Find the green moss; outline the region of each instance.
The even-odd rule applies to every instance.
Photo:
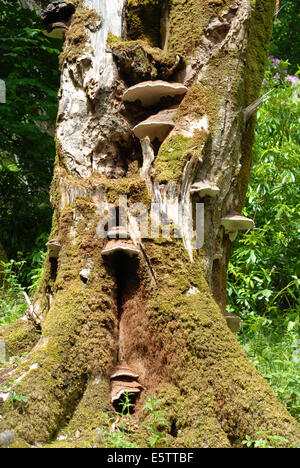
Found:
[[[109,203],[115,204],[117,207],[119,200],[119,196],[124,195],[128,196],[128,204],[137,203],[143,203],[147,206],[149,206],[151,202],[151,198],[148,193],[145,183],[145,181],[141,180],[138,174],[136,174],[128,178],[114,179],[109,179],[101,177],[99,180],[101,188],[103,188],[105,194]]]
[[[147,42],[142,40],[130,41],[125,41],[109,33],[108,36],[107,44],[112,50],[113,55],[122,74],[129,78],[129,81],[135,83],[142,81],[168,78],[177,68],[179,64],[175,53],[163,51],[159,48],[153,47]]]
[[[147,253],[158,279],[158,287],[157,294],[152,296],[147,305],[148,328],[151,332],[144,354],[145,358],[153,352],[154,340],[156,352],[151,371],[164,376],[170,383],[159,385],[155,391],[161,400],[161,411],[169,423],[176,424],[177,436],[173,437],[169,446],[180,447],[219,447],[238,446],[246,434],[254,434],[258,427],[286,437],[295,445],[299,439],[299,434],[296,423],[278,401],[267,383],[249,362],[246,355],[227,326],[218,307],[211,297],[199,259],[196,255],[193,265],[189,261],[181,241],[158,242],[149,240],[145,245]],[[185,293],[191,285],[198,288],[199,294],[190,296]],[[139,349],[139,340],[133,334],[132,339],[137,341],[137,349]],[[135,358],[134,351],[131,351],[132,358]]]
[[[193,158],[197,158],[201,155],[202,147],[206,140],[206,133],[195,130],[193,137],[186,137],[179,133],[173,135],[162,144],[160,148],[154,164],[155,174],[155,178],[161,183],[169,181],[178,181],[182,176],[184,167],[187,161]]]
[[[40,334],[37,330],[32,323],[21,320],[17,320],[17,321],[11,324],[4,326],[0,327],[0,339],[2,339],[6,342],[7,357],[18,356],[30,351],[37,342],[40,337]]]
[[[230,0],[170,0],[169,5],[169,16],[170,26],[168,47],[170,51],[184,56],[192,54],[195,49],[201,44],[203,33],[212,18],[220,14],[223,9],[230,4]],[[163,3],[162,0],[128,0],[128,37],[133,40],[141,39],[147,41],[152,45],[161,47],[161,42],[160,29],[161,11]]]
[[[206,88],[200,85],[193,85],[189,90],[185,96],[178,109],[175,116],[174,120],[180,122],[181,119],[186,116],[202,117],[203,115],[207,115],[210,123],[212,126],[218,109],[216,96],[212,89],[209,87]]]
[[[82,398],[74,413],[70,422],[67,427],[62,430],[67,439],[63,441],[56,441],[44,447],[49,448],[85,448],[91,448],[94,444],[98,444],[100,441],[99,427],[108,431],[112,428],[108,425],[108,414],[113,412],[111,406],[109,399],[109,379],[97,377],[89,382]]]
[[[244,86],[241,92],[244,95],[242,104],[245,108],[257,99],[264,75],[269,48],[269,44],[272,32],[272,21],[269,20],[273,15],[276,3],[272,0],[265,1],[257,0],[252,3],[256,7],[250,21],[249,32],[249,41],[245,58],[245,77]],[[252,150],[254,139],[255,117],[251,119],[243,133],[242,144],[242,154],[241,165],[242,167],[238,181],[239,204],[237,209],[242,209],[248,187],[252,160]]]
[[[81,56],[89,51],[88,41],[89,37],[86,31],[87,26],[91,31],[95,31],[99,28],[101,19],[99,15],[95,10],[91,9],[84,5],[83,0],[79,0],[74,2],[77,6],[76,10],[72,17],[70,27],[66,34],[66,39],[64,44],[64,48],[59,58],[60,67],[66,61],[71,62],[76,60]]]
[[[128,7],[127,30],[128,37],[132,40],[142,39],[155,46],[160,46],[161,39],[160,36],[160,24],[162,0],[128,0]]]
[[[170,0],[169,5],[170,24],[169,41],[169,50],[174,51],[183,55],[191,55],[201,43],[203,33],[211,20],[220,14],[223,9],[231,3],[229,0]]]
[[[227,325],[209,290],[201,264],[200,257],[204,252],[195,253],[192,264],[181,240],[172,239],[145,240],[144,245],[148,260],[157,278],[156,288],[148,279],[145,261],[141,255],[138,274],[141,285],[130,308],[126,326],[130,331],[126,351],[131,360],[142,365],[146,396],[156,392],[160,400],[160,410],[168,422],[169,428],[165,445],[169,447],[239,447],[246,434],[254,437],[257,430],[269,430],[273,433],[287,437],[293,446],[299,442],[299,430],[296,423],[277,401],[271,389],[249,362]],[[107,428],[106,416],[110,409],[109,396],[109,372],[116,359],[118,347],[118,313],[115,300],[115,279],[109,265],[102,262],[101,251],[105,241],[96,237],[97,216],[90,195],[79,197],[62,211],[57,201],[54,232],[58,233],[63,244],[59,260],[59,270],[54,286],[56,296],[43,326],[44,344],[34,350],[16,371],[16,379],[23,371],[28,373],[16,387],[19,393],[28,397],[28,403],[18,408],[5,405],[1,409],[0,431],[12,426],[20,438],[30,443],[38,441],[49,442],[62,427],[69,439],[53,443],[53,447],[89,447],[97,442],[97,426]],[[193,87],[178,110],[177,121],[186,116],[214,115],[216,109],[226,104],[228,92],[228,76],[239,60],[243,72],[243,60],[236,56],[236,51],[219,51],[209,61],[200,86]],[[202,8],[209,7],[214,14],[226,6],[227,2],[204,0],[172,0],[170,4],[171,12],[171,48],[192,51],[201,37],[201,25],[208,21],[208,16],[201,17]],[[162,145],[155,163],[156,175],[160,181],[177,180],[188,158],[197,158],[205,140],[199,131],[191,139],[175,134]],[[85,180],[73,179],[61,170],[55,186],[56,201],[60,199],[59,176],[69,188],[77,185],[87,190],[102,188],[110,202],[117,203],[119,194],[128,194],[131,202],[150,201],[144,184],[135,173],[131,177],[114,180],[94,176]],[[245,95],[239,79],[231,83],[232,110],[239,114]],[[147,435],[141,425],[150,415],[140,416],[140,427],[132,437],[141,446],[147,445]],[[92,273],[87,285],[81,282],[79,274],[88,259],[93,261]],[[194,295],[186,295],[192,285],[200,291]],[[185,13],[186,18],[174,16],[177,9]],[[29,372],[32,363],[38,363],[41,367]],[[222,129],[218,116],[214,116],[214,124]],[[142,403],[138,403],[136,412],[139,417]],[[190,19],[188,13],[194,11],[198,16]],[[180,30],[182,42],[174,34]],[[139,7],[141,2],[132,2],[133,7]],[[70,237],[71,225],[76,233]],[[187,39],[192,28],[192,40]]]
[[[155,161],[155,178],[159,180],[159,182],[165,182],[169,181],[176,180],[182,175],[182,171],[185,163],[189,156],[189,150],[192,146],[192,138],[186,137],[180,134],[175,134],[175,135],[166,140],[161,146],[157,157]]]
[[[106,270],[102,260],[101,253],[105,240],[97,238],[96,231],[97,217],[95,217],[95,209],[88,198],[79,197],[75,200],[75,208],[79,218],[76,228],[75,242],[68,236],[72,225],[72,211],[74,207],[66,207],[59,215],[59,228],[63,247],[60,254],[58,274],[53,288],[55,293],[53,303],[43,324],[41,344],[18,366],[14,379],[18,379],[25,371],[26,375],[15,388],[18,393],[28,398],[28,403],[19,409],[8,404],[1,407],[0,431],[12,427],[19,438],[30,443],[48,441],[55,435],[57,428],[66,423],[84,392],[88,376],[105,373],[112,363],[116,345],[114,336],[116,328],[116,315],[115,306],[110,293],[113,287],[113,280]],[[79,273],[86,264],[86,259],[93,257],[93,272],[88,284],[82,283]],[[39,364],[38,369],[28,372],[31,364]],[[24,348],[26,342],[20,334],[19,338]],[[18,411],[22,411],[22,419]],[[14,336],[9,332],[10,339]]]

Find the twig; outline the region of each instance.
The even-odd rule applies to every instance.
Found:
[[[26,302],[27,302],[29,308],[28,308],[26,312],[25,312],[29,320],[32,320],[36,326],[39,326],[40,324],[40,320],[39,316],[35,313],[33,304],[31,302],[26,292],[24,291],[22,291],[23,294]]]
[[[274,90],[276,88],[273,88],[261,97],[255,101],[247,107],[242,111],[244,115],[244,118],[245,124],[254,113],[259,106],[261,104],[267,100],[268,98],[269,100],[270,95]]]
[[[120,420],[120,416],[119,415],[112,425],[111,431],[113,434],[116,430],[116,427]]]
[[[282,9],[284,9],[287,5],[286,3],[279,8],[275,10],[274,17],[277,18]]]

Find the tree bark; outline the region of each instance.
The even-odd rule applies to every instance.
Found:
[[[160,1],[88,0],[75,0],[77,8],[66,36],[61,58],[62,72],[57,125],[57,155],[51,195],[54,212],[49,251],[44,274],[34,305],[41,322],[42,336],[36,345],[7,378],[15,391],[29,399],[26,404],[13,404],[2,393],[0,432],[13,428],[19,445],[50,442],[63,429],[67,436],[63,446],[88,446],[96,443],[99,429],[107,427],[106,415],[112,411],[110,377],[115,365],[125,364],[135,371],[143,389],[136,402],[134,415],[138,426],[130,437],[144,447],[148,442],[143,426],[142,398],[155,393],[160,401],[159,408],[168,424],[166,447],[238,447],[247,434],[254,437],[259,429],[286,437],[293,446],[300,439],[297,423],[281,405],[267,383],[251,365],[225,321],[226,289],[226,270],[232,247],[233,232],[225,231],[221,219],[230,212],[241,212],[249,180],[255,119],[244,122],[243,110],[257,99],[264,71],[275,5],[275,0],[196,0]],[[125,102],[122,97],[127,88],[144,80],[162,80],[183,83],[188,89],[185,96],[163,99],[153,107],[145,108],[139,103]],[[113,228],[112,204],[121,212],[125,194],[129,206],[128,225],[133,247],[140,252],[136,257],[123,254],[101,255],[108,242],[100,228],[107,222]],[[169,106],[176,107],[175,126],[163,142],[137,139],[131,130],[135,125]],[[158,204],[171,219],[171,236],[167,238],[144,237],[134,214],[139,202],[151,208],[151,202]],[[204,245],[194,249],[190,223],[196,223],[195,205],[204,201]],[[217,186],[218,196],[210,197],[190,193],[195,181]],[[185,216],[177,215],[181,207],[194,206]],[[54,245],[59,251],[58,259],[53,256]]]

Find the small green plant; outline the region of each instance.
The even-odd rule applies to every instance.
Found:
[[[0,261],[1,280],[0,285],[0,326],[11,323],[22,316],[26,311],[28,306],[24,298],[23,292],[26,290],[23,284],[28,284],[28,294],[32,297],[37,290],[42,274],[44,261],[47,254],[42,250],[38,250],[36,246],[32,251],[24,260],[11,260],[7,262]],[[20,251],[20,257],[24,256]],[[42,237],[40,238],[44,239],[44,235],[39,237]]]
[[[256,439],[252,439],[252,437],[248,435],[247,434],[245,439],[242,443],[248,448],[279,448],[288,443],[289,443],[289,440],[283,437],[271,434],[270,431],[259,431],[255,434],[260,438]]]
[[[148,398],[143,408],[143,411],[147,410],[150,411],[150,418],[149,422],[145,423],[144,426],[147,430],[149,435],[148,440],[148,444],[150,448],[154,448],[159,447],[165,442],[166,436],[163,431],[167,430],[167,424],[164,418],[158,409],[159,404],[161,400],[157,399],[157,395],[153,395]]]
[[[27,403],[28,401],[27,397],[26,396],[17,394],[15,391],[13,391],[10,393],[10,397],[9,397],[11,402],[16,402]]]
[[[26,357],[27,353],[25,353],[27,352],[23,353],[19,356],[14,356],[11,358],[11,362],[14,364],[17,363],[25,357]]]
[[[122,397],[123,397],[120,403],[122,407],[121,408],[121,415],[122,417],[126,415],[130,418],[131,408],[134,408],[135,404],[131,403],[131,398],[130,398],[132,394],[129,394],[131,393],[127,391],[123,393]]]
[[[23,315],[27,309],[27,305],[22,294],[23,288],[20,284],[18,278],[24,265],[24,261],[19,261],[11,260],[8,262],[1,261],[0,264],[2,280],[2,285],[0,288],[0,325],[8,324],[12,322]]]
[[[10,390],[8,386],[0,386],[0,388],[1,392],[8,393]]]
[[[131,402],[131,396],[130,392],[124,392],[121,402],[121,409],[120,413],[115,413],[111,416],[106,414],[104,424],[108,428],[99,430],[99,442],[101,447],[114,448],[138,448],[138,445],[132,440],[132,436],[139,428],[131,414],[130,415],[132,409],[135,405]],[[146,430],[148,435],[147,442],[148,447],[153,448],[162,447],[166,439],[166,435],[162,432],[167,429],[168,425],[160,412],[159,413],[158,407],[160,402],[155,395],[151,395],[145,403],[142,412],[147,412],[147,422],[143,423],[140,428]]]
[[[109,429],[101,429],[99,432],[99,442],[101,445],[101,447],[110,448],[137,448],[137,444],[130,440],[130,435],[133,431],[133,425],[131,414],[130,415],[131,410],[135,405],[131,401],[131,396],[130,392],[124,392],[121,399],[120,403],[121,409],[120,413],[115,413],[111,416],[105,415],[105,419],[104,423]]]

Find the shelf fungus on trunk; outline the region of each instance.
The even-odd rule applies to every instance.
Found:
[[[160,112],[154,115],[143,121],[134,127],[133,131],[136,137],[143,139],[148,136],[151,142],[157,138],[160,142],[164,141],[168,134],[175,125],[174,121],[172,119],[178,109],[167,109]]]
[[[114,368],[112,373],[110,377],[111,380],[121,378],[138,380],[139,376],[133,369],[124,364],[119,364]]]
[[[110,378],[111,382],[111,400],[113,404],[116,409],[122,411],[122,396],[127,392],[131,403],[131,411],[133,410],[137,397],[144,389],[143,385],[138,382],[139,375],[126,365],[119,364],[114,368]]]
[[[131,240],[121,239],[123,240],[117,239],[115,240],[110,240],[102,251],[102,256],[108,256],[116,253],[120,253],[122,252],[131,256],[134,255],[139,255],[141,252],[139,248],[137,248]]]
[[[102,251],[102,256],[108,256],[112,255],[116,253],[123,253],[132,256],[139,255],[141,252],[139,248],[135,245],[130,236],[126,228],[122,226],[115,226],[110,229],[107,233],[108,241],[105,247]]]
[[[218,187],[210,182],[204,181],[200,181],[192,184],[190,191],[191,195],[197,193],[201,199],[208,196],[213,198],[217,196],[219,194],[220,190]]]
[[[51,2],[44,10],[39,10],[39,15],[43,23],[46,28],[43,32],[44,35],[51,38],[63,38],[66,30],[68,30],[71,18],[76,9],[75,5],[69,2],[59,0]]]
[[[143,107],[149,107],[159,103],[160,99],[164,97],[171,97],[183,95],[187,92],[188,88],[181,83],[169,82],[164,81],[160,80],[154,81],[145,81],[133,86],[126,90],[123,96],[123,100],[129,102],[134,102],[139,100]]]
[[[48,249],[49,257],[52,258],[58,258],[60,250],[61,250],[61,246],[60,242],[56,239],[50,239],[46,244],[46,245]]]
[[[226,321],[229,328],[233,333],[238,333],[240,330],[242,320],[236,315],[226,312],[224,316],[225,316]]]
[[[230,214],[225,216],[226,217],[221,218],[221,224],[225,229],[226,234],[228,234],[231,241],[234,241],[239,230],[249,230],[253,228],[254,224],[253,220],[246,217],[242,215],[234,213]]]

